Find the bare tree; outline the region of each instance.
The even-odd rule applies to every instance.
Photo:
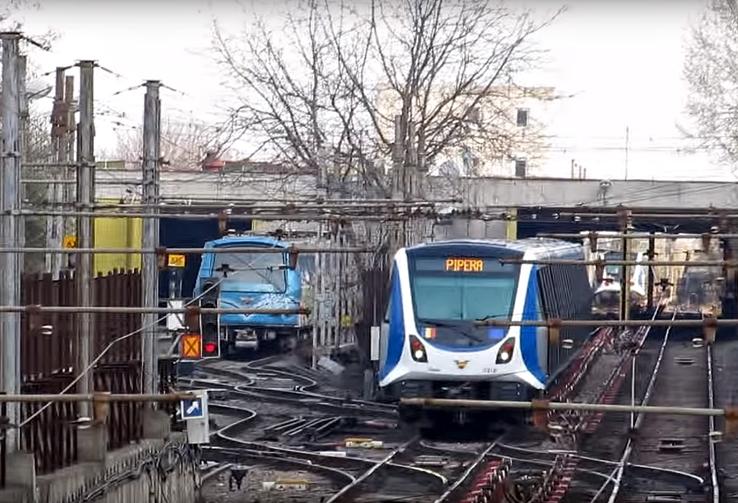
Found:
[[[446,151],[480,146],[501,154],[512,148],[514,120],[508,115],[509,93],[500,92],[500,87],[515,87],[515,75],[535,63],[538,54],[530,42],[531,37],[554,18],[536,22],[529,13],[514,12],[494,2],[473,0],[408,0],[389,2],[372,1],[368,7],[349,7],[320,0],[304,0],[286,17],[283,29],[273,34],[262,19],[247,27],[240,37],[226,37],[216,25],[215,46],[220,62],[231,76],[231,84],[240,99],[231,117],[231,124],[263,142],[275,158],[292,165],[297,171],[313,173],[342,182],[352,178],[388,194],[407,185],[408,180],[395,178],[393,183],[384,176],[391,164],[398,175],[424,173]]]
[[[163,159],[165,163],[164,170],[168,167],[180,169],[199,169],[201,163],[208,153],[222,154],[223,146],[220,140],[221,134],[218,128],[193,121],[184,122],[170,121],[164,121],[162,125],[162,133],[161,150]],[[119,134],[117,138],[117,145],[113,153],[116,158],[134,163],[138,162],[142,159],[143,145],[143,134],[141,128],[129,128]]]
[[[697,140],[702,147],[716,150],[721,160],[731,164],[738,161],[738,11],[734,0],[710,0],[708,7],[697,24],[693,28],[685,59],[684,72],[690,91],[687,106],[687,111],[697,124],[694,132],[683,131],[690,137]]]
[[[162,127],[162,138],[161,145],[162,157],[166,164],[163,169],[167,169],[167,166],[179,169],[198,169],[201,162],[208,152],[220,153],[221,147],[217,141],[218,133],[216,129],[193,121],[183,122],[165,121]],[[143,145],[142,128],[131,128],[119,134],[114,152],[115,156],[123,160],[134,163],[141,161]]]

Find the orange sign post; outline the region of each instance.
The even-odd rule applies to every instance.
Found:
[[[184,334],[181,339],[181,347],[180,356],[184,359],[201,359],[202,355],[202,340],[200,334]]]

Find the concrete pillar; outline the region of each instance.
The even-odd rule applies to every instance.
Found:
[[[11,502],[15,503],[24,502],[32,503],[36,501],[36,482],[35,459],[33,453],[21,452],[8,453],[6,461],[6,476],[7,486],[4,490],[0,491],[0,503]]]
[[[171,433],[171,424],[170,419],[166,412],[162,410],[156,410],[149,408],[143,408],[143,438],[148,439],[168,439]]]
[[[105,462],[107,454],[107,428],[105,424],[95,424],[85,428],[80,428],[77,433],[77,440],[78,460],[80,463],[89,462]]]

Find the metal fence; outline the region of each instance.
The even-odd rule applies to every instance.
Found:
[[[78,349],[77,332],[78,317],[73,313],[30,312],[23,314],[21,342],[21,393],[60,393],[80,373],[77,362]],[[120,338],[107,352],[93,369],[94,390],[116,393],[141,393],[141,338],[137,331],[141,325],[141,316],[137,314],[119,313],[101,313],[94,315],[93,339],[92,343],[96,354],[100,354],[110,343]],[[73,463],[77,458],[76,445],[77,409],[74,403],[54,403],[21,429],[21,440],[23,448],[35,453],[38,473],[46,473]],[[74,276],[65,272],[58,280],[53,280],[50,274],[24,276],[22,280],[22,300],[24,305],[65,306],[77,305]],[[107,275],[95,277],[93,289],[94,304],[98,306],[141,306],[141,275],[135,271],[127,272],[115,271]],[[108,447],[113,449],[142,438],[141,404],[117,402],[111,404],[108,420]],[[21,417],[24,422],[45,404],[30,403],[23,405]]]

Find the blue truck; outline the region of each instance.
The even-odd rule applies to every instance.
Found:
[[[241,248],[278,248],[284,252],[207,252],[203,253],[199,271],[193,294],[196,299],[204,293],[204,285],[217,284],[218,305],[223,308],[244,308],[285,309],[311,308],[310,282],[312,257],[305,255],[299,255],[296,267],[290,269],[289,242],[263,236],[236,235],[205,242],[204,249]],[[294,347],[300,338],[305,335],[311,324],[306,316],[301,314],[220,314],[218,322],[222,354],[226,356],[244,350],[255,350],[264,345],[277,345],[283,349]]]

